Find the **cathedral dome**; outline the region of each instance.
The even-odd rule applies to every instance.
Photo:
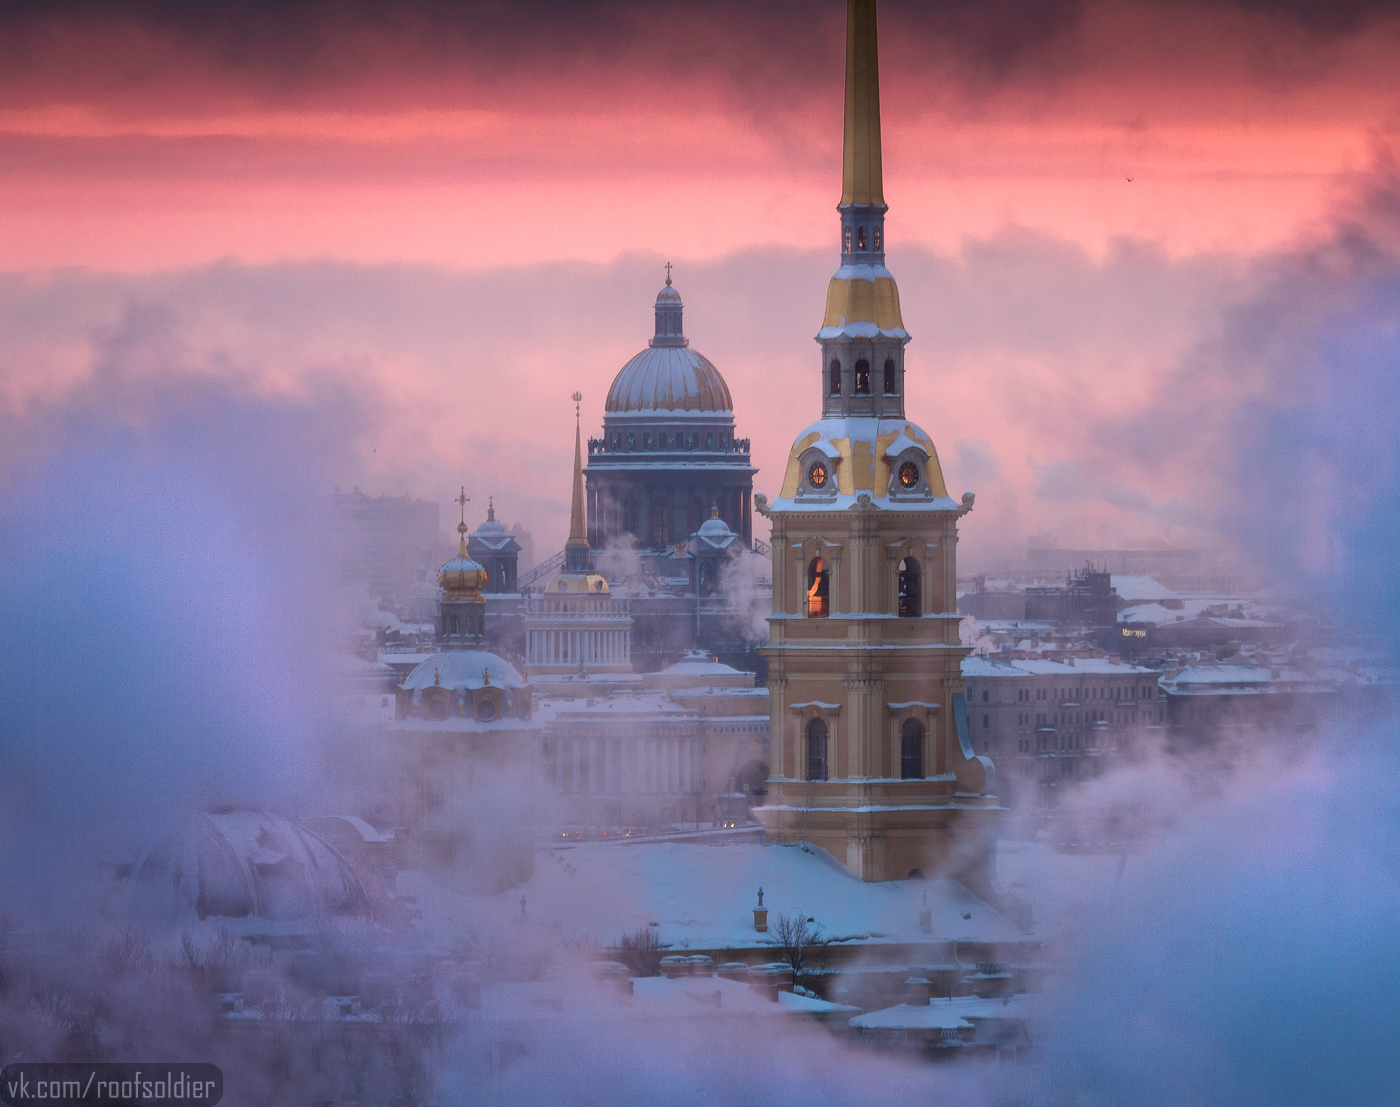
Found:
[[[464,523],[459,526],[459,549],[457,555],[441,567],[438,574],[439,586],[448,594],[480,593],[485,587],[489,579],[487,570],[478,562],[472,559],[468,554],[465,541],[466,527]]]
[[[609,391],[605,404],[605,413],[677,412],[732,412],[733,404],[727,385],[714,365],[702,355],[689,348],[683,332],[683,302],[668,278],[657,297],[655,307],[656,331],[648,347],[630,360],[617,375]]]
[[[733,405],[727,385],[715,366],[701,354],[688,348],[650,347],[632,358],[617,375],[608,393],[604,410],[610,413],[660,411],[732,413]]]
[[[150,906],[171,910],[173,914],[242,918],[251,917],[282,921],[318,919],[331,915],[368,915],[368,897],[358,874],[322,837],[280,816],[260,811],[236,810],[196,816],[182,833],[161,843],[138,864],[135,876],[154,901]]]
[[[521,689],[526,686],[518,671],[508,662],[496,654],[482,650],[445,651],[429,657],[421,662],[405,677],[401,687],[410,690],[418,690],[438,686],[452,690],[470,689],[474,690],[486,687]]]

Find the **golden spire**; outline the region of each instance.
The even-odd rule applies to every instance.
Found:
[[[884,206],[882,171],[876,9],[876,0],[848,0],[843,161],[843,188],[840,206],[856,205]]]
[[[584,506],[584,487],[581,445],[581,428],[580,415],[581,393],[575,392],[572,397],[576,406],[576,437],[572,497],[570,534],[565,546],[588,548],[588,542]]]
[[[465,504],[471,500],[465,496],[465,489],[463,485],[459,496],[452,502],[457,502],[461,509],[461,520],[457,529],[459,534],[459,545],[458,556],[464,558],[468,556],[466,541],[466,534],[468,529],[465,523]]]

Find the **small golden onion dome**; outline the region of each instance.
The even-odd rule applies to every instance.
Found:
[[[438,576],[439,587],[454,597],[478,597],[490,579],[486,568],[469,557],[466,544],[467,526],[462,522],[459,527],[459,548],[456,556],[441,567]]]

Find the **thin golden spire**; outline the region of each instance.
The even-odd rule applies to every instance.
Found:
[[[566,546],[588,548],[588,543],[584,505],[584,491],[583,468],[581,448],[581,393],[575,392],[572,397],[576,406],[576,438],[572,496],[570,533]]]
[[[463,485],[459,496],[452,501],[458,503],[461,509],[460,523],[457,529],[459,534],[459,547],[458,556],[464,558],[468,557],[466,538],[468,528],[465,522],[465,506],[471,499],[465,496],[465,489]]]
[[[856,205],[884,206],[882,170],[876,6],[876,0],[848,0],[843,161],[843,188],[840,206]]]

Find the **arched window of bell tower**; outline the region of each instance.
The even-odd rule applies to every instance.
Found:
[[[855,365],[855,373],[854,392],[858,395],[869,395],[871,388],[869,362],[865,359],[858,359]]]
[[[857,244],[856,248],[858,252],[863,252],[867,250],[867,231],[866,227],[862,226],[857,229],[857,234],[856,238]]]
[[[827,761],[828,745],[828,733],[825,721],[819,718],[814,718],[808,724],[806,730],[806,779],[810,781],[823,781],[828,779]]]
[[[892,395],[897,394],[897,369],[894,359],[886,359],[883,366],[884,384],[883,390],[886,395]]]
[[[852,229],[848,226],[844,228],[843,239],[843,251],[848,254],[852,252]]]
[[[829,386],[828,390],[830,395],[838,397],[841,393],[841,365],[839,359],[833,359],[830,364],[829,369]]]
[[[924,729],[917,720],[911,718],[904,722],[901,734],[901,779],[920,779],[925,775],[923,769],[923,749]]]
[[[899,566],[898,591],[898,616],[903,617],[921,617],[921,567],[916,559],[910,557],[902,560]]]
[[[808,569],[808,576],[805,600],[806,613],[807,617],[827,617],[829,613],[829,570],[823,558],[817,557],[810,562]]]

